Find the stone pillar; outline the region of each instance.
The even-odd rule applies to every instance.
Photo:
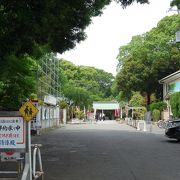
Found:
[[[66,111],[67,113],[66,109],[63,109],[63,124],[66,124],[67,118],[67,116]]]
[[[94,120],[96,117],[96,109],[94,109]]]

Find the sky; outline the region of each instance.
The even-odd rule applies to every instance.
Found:
[[[119,47],[125,45],[131,41],[132,36],[139,35],[151,30],[152,28],[157,26],[157,24],[163,17],[171,15],[177,12],[173,11],[168,11],[170,7],[170,0],[150,0],[150,4],[140,4],[134,3],[125,9],[124,9],[118,4],[114,2],[107,6],[105,8],[102,15],[92,19],[92,24],[87,27],[85,31],[87,35],[87,39],[76,45],[74,49],[58,55],[58,57],[70,61],[76,65],[81,65],[94,67],[116,75],[116,67],[118,63],[117,56],[119,51]]]

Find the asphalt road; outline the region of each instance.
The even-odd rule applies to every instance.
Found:
[[[33,137],[33,143],[43,143],[41,150],[43,162],[43,168],[45,172],[45,180],[180,180],[180,143],[168,139],[161,134],[156,134],[140,132],[136,132],[134,129],[122,124],[101,124],[69,125],[51,131],[40,136]]]

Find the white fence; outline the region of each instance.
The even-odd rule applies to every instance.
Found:
[[[152,130],[152,123],[150,121],[140,120],[135,120],[131,118],[125,118],[126,124],[127,124],[135,128],[139,131],[142,131],[147,132],[145,131],[151,132]]]

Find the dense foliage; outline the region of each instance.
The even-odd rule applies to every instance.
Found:
[[[33,53],[33,49],[38,45],[44,46],[49,46],[50,50],[54,52],[58,52],[62,53],[64,51],[74,47],[76,43],[80,42],[80,41],[85,39],[86,35],[85,36],[84,30],[91,22],[91,17],[101,15],[103,8],[111,2],[111,0],[51,0],[31,1],[17,0],[19,1],[11,0],[1,0],[0,9],[0,43],[0,53],[1,51],[0,57],[3,58],[11,53],[18,55],[26,53],[31,54]],[[117,0],[122,6],[126,6],[131,4],[134,0]],[[147,0],[136,0],[138,2],[143,3],[147,2]]]
[[[150,97],[152,93],[155,93],[158,98],[162,97],[162,85],[159,84],[158,80],[180,69],[180,52],[179,45],[174,43],[175,34],[179,27],[180,21],[180,15],[173,15],[162,19],[155,28],[144,34],[133,37],[130,43],[124,46],[120,47],[118,56],[119,66],[118,64],[119,71],[116,78],[116,88],[118,92],[121,91],[127,96],[125,97],[130,97],[132,91],[139,91],[147,96],[147,104],[150,104]]]
[[[156,109],[160,111],[162,111],[167,108],[167,103],[166,103],[162,101],[158,101],[160,102],[155,102],[151,103],[150,108],[150,109],[152,113],[154,109]]]
[[[82,107],[86,106],[91,105],[93,101],[104,100],[111,97],[111,88],[114,78],[112,74],[104,71],[100,69],[97,69],[93,67],[81,66],[76,66],[72,63],[66,60],[61,59],[60,64],[60,76],[62,76],[63,77],[61,82],[62,84],[62,92],[67,99],[73,101],[73,103]]]
[[[180,0],[172,0],[170,4],[172,8],[173,7],[176,6],[179,13],[180,9]]]
[[[31,93],[35,93],[35,85],[36,81],[35,68],[35,64],[38,64],[38,59],[47,52],[63,52],[74,47],[79,42],[86,38],[85,29],[91,22],[91,18],[95,16],[101,15],[103,8],[111,2],[111,0],[51,0],[31,1],[17,0],[19,1],[11,0],[1,0],[0,7],[0,65],[1,69],[0,78],[0,110],[17,110],[22,101],[29,97]],[[141,3],[147,3],[147,0],[116,0],[124,7],[125,7],[135,1]]]
[[[18,57],[11,55],[13,56],[9,56],[6,60],[6,63],[1,64],[0,83],[0,110],[17,110],[19,106],[20,107],[21,103],[29,97],[32,92],[36,92],[36,70],[37,66],[36,65],[36,61],[33,59],[27,56],[25,56],[21,58],[16,58]]]
[[[160,117],[161,113],[160,110],[156,109],[155,108],[152,112],[152,117],[153,121],[156,121],[156,123],[159,119],[160,121]]]
[[[132,96],[129,102],[129,105],[133,107],[141,107],[145,105],[145,100],[143,96],[138,92],[133,92]]]
[[[177,93],[172,94],[170,97],[171,110],[173,114],[174,119],[175,118],[180,117],[180,92],[175,92]]]

